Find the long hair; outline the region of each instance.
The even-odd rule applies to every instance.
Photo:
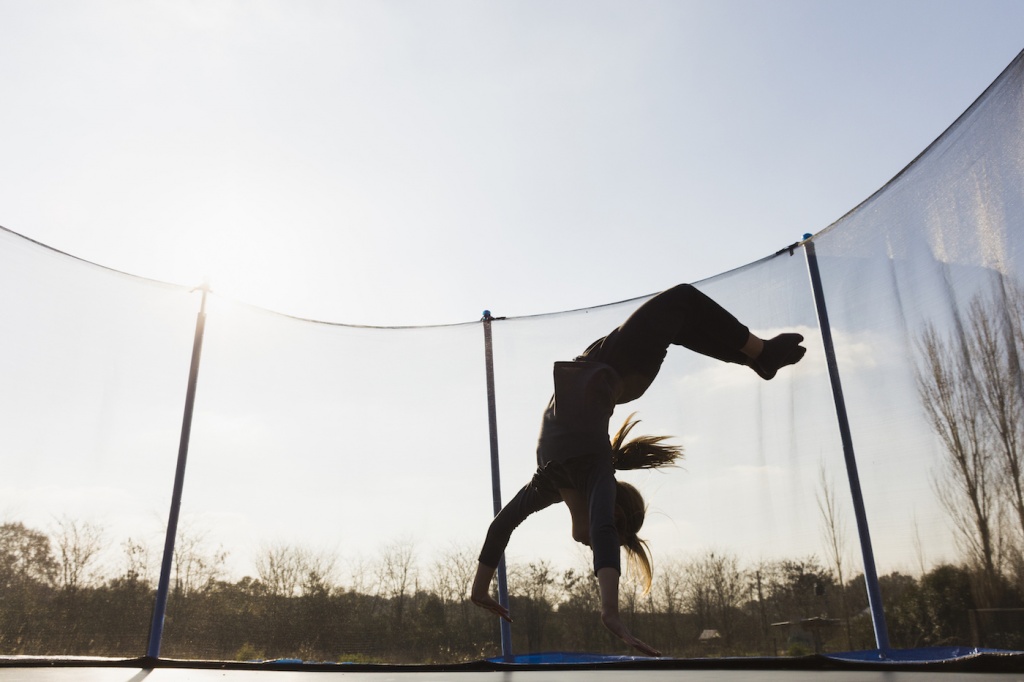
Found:
[[[621,544],[626,550],[628,568],[643,581],[645,595],[650,589],[652,578],[652,565],[649,549],[646,542],[637,536],[644,521],[647,507],[640,492],[632,485],[619,481],[616,484],[616,498],[615,521]],[[632,412],[626,419],[618,431],[611,439],[612,463],[616,470],[647,469],[670,466],[683,457],[682,446],[666,444],[667,436],[639,436],[627,442],[626,438],[639,421]]]

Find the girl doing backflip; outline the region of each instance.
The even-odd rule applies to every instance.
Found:
[[[805,354],[801,334],[785,333],[765,341],[756,336],[727,311],[691,285],[682,284],[656,295],[636,310],[621,326],[597,341],[573,361],[554,363],[554,394],[544,413],[537,449],[538,468],[531,481],[500,511],[489,526],[471,593],[473,603],[511,621],[508,611],[489,595],[490,582],[512,533],[530,514],[562,501],[570,509],[573,539],[592,547],[604,625],[629,645],[651,656],[661,654],[629,633],[618,614],[618,586],[620,574],[620,548],[625,548],[630,564],[638,570],[648,590],[651,582],[651,563],[646,544],[637,536],[646,515],[643,498],[633,486],[615,480],[614,469],[650,468],[669,465],[682,455],[679,448],[665,445],[662,437],[642,437],[624,442],[635,423],[631,416],[610,442],[608,424],[615,406],[640,398],[654,380],[670,345],[678,345],[721,361],[745,365],[769,381],[780,368],[798,362]]]

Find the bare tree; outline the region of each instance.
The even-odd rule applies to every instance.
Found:
[[[480,629],[473,619],[483,616],[482,612],[471,603],[469,596],[478,563],[474,548],[451,544],[436,557],[431,567],[430,580],[430,588],[441,603],[441,620],[449,638],[447,645],[451,648],[458,648],[477,639]],[[487,620],[493,625],[493,621],[489,616]],[[449,618],[447,614],[451,614],[457,617]]]
[[[688,564],[685,602],[688,609],[697,616],[699,629],[718,629],[727,642],[732,633],[732,625],[736,612],[748,590],[740,570],[738,559],[735,555],[710,552]]]
[[[819,489],[816,494],[816,498],[822,522],[822,535],[826,550],[826,557],[835,571],[839,584],[844,584],[844,569],[847,552],[846,546],[847,530],[846,524],[839,511],[834,483],[828,478],[824,462],[819,469]]]
[[[302,596],[309,596],[326,595],[331,592],[337,579],[336,573],[337,559],[333,554],[323,551],[303,550],[302,555],[302,569],[300,585]]]
[[[669,557],[661,561],[659,567],[657,577],[653,582],[651,592],[654,596],[656,608],[662,612],[672,616],[682,613],[685,586],[684,582],[685,566],[679,559]]]
[[[1011,563],[1019,567],[1024,551],[1024,373],[1021,366],[1024,355],[1024,291],[1019,284],[1004,277],[989,296],[980,294],[971,300],[964,326],[945,339],[929,324],[918,343],[924,360],[917,372],[919,393],[934,430],[938,433],[946,454],[943,473],[936,477],[936,490],[957,531],[957,539],[970,561],[980,568],[982,580],[981,600],[994,600],[998,575],[1006,560],[1005,551],[1012,542]]]
[[[264,548],[256,559],[255,564],[258,577],[263,584],[269,595],[281,597],[291,597],[298,592],[301,576],[301,562],[297,552],[293,547],[286,545],[278,545]]]
[[[620,614],[626,622],[630,630],[635,628],[636,615],[643,610],[643,605],[650,593],[644,594],[643,585],[631,575],[627,573],[626,577],[620,581],[619,597],[620,603]]]
[[[371,591],[372,587],[369,582],[375,571],[370,562],[364,555],[356,555],[348,558],[347,562],[348,568],[349,588],[352,592],[362,594],[367,594]]]
[[[532,562],[514,572],[514,580],[510,590],[518,596],[525,597],[538,602],[553,604],[555,600],[556,575],[551,563],[543,559],[537,562]]]
[[[515,603],[514,607],[518,620],[526,632],[529,651],[539,651],[543,645],[548,620],[553,610],[556,594],[557,575],[549,562],[544,559],[524,566],[514,564],[509,566],[508,576],[510,585],[509,590]]]
[[[943,471],[934,478],[936,492],[958,531],[957,539],[971,560],[979,566],[989,581],[996,575],[996,537],[998,496],[996,489],[997,464],[988,443],[990,428],[986,421],[979,395],[980,388],[974,369],[970,343],[965,335],[955,335],[950,339],[943,339],[933,325],[927,325],[921,337],[919,345],[924,364],[916,369],[919,396],[932,426],[942,442],[945,455]]]
[[[124,562],[124,572],[121,577],[125,582],[133,583],[150,584],[150,576],[151,560],[149,547],[142,543],[129,538],[122,543]]]
[[[822,523],[822,533],[826,551],[826,557],[835,573],[839,587],[840,608],[843,615],[848,647],[853,650],[850,615],[847,608],[844,585],[846,581],[844,568],[847,555],[846,538],[847,529],[838,507],[834,484],[828,478],[823,461],[819,471],[819,489],[816,496]]]
[[[918,564],[919,573],[923,576],[927,571],[927,561],[926,563],[924,548],[920,532],[920,528],[915,513],[913,521],[913,545]]]
[[[595,614],[599,613],[601,608],[597,578],[593,571],[591,561],[585,561],[578,567],[565,570],[560,579],[560,589],[562,596],[562,605],[572,609]]]
[[[417,578],[415,549],[412,541],[402,540],[386,545],[381,551],[377,574],[377,594],[393,602],[396,627],[400,629],[403,625],[407,599]]]
[[[1005,496],[1017,519],[1018,534],[1024,533],[1024,411],[1024,386],[1022,382],[1021,357],[1024,352],[1024,296],[1020,287],[1007,283],[1007,290],[1000,290],[991,298],[976,297],[972,302],[969,315],[970,329],[967,344],[976,376],[977,397],[987,421],[991,426],[991,445],[1001,465]]]
[[[71,593],[88,584],[93,577],[92,572],[97,557],[104,545],[103,531],[100,527],[90,522],[79,521],[68,517],[62,517],[56,520],[55,542],[59,557],[59,584],[64,591]]]
[[[324,595],[330,593],[336,578],[336,558],[331,554],[289,545],[281,544],[264,548],[256,559],[255,563],[258,577],[270,595],[281,597]]]
[[[469,596],[477,565],[477,560],[474,552],[471,548],[452,545],[448,549],[441,552],[431,566],[430,585],[433,592],[445,603],[453,603],[465,600]]]
[[[173,559],[174,569],[174,590],[177,595],[186,596],[199,592],[213,585],[223,574],[228,553],[221,547],[211,551],[205,547],[205,534],[187,530],[179,530],[176,540]]]

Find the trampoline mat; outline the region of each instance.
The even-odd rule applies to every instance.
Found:
[[[462,671],[409,671],[367,672],[276,670],[229,670],[182,668],[152,670],[121,668],[32,668],[0,668],[0,680],[26,682],[186,682],[309,682],[343,680],[347,682],[381,682],[399,680],[406,682],[571,682],[597,681],[648,682],[665,682],[679,680],[690,682],[810,682],[817,679],[832,682],[908,682],[934,679],[935,672],[888,670],[795,671],[791,670],[574,670],[554,669],[550,670]],[[942,674],[943,679],[970,681],[1021,680],[1021,673],[952,672]]]
[[[269,682],[324,682],[335,680],[350,682],[594,682],[667,682],[674,679],[690,682],[809,682],[816,679],[831,682],[904,682],[933,679],[939,674],[943,680],[1024,680],[1024,653],[988,651],[961,655],[959,650],[940,650],[892,653],[883,660],[874,652],[849,653],[842,658],[822,655],[794,658],[640,659],[564,663],[550,653],[543,662],[515,663],[484,661],[452,665],[386,665],[319,663],[285,660],[246,663],[158,659],[18,658],[0,658],[0,682]],[[939,653],[954,654],[944,659],[927,657]]]

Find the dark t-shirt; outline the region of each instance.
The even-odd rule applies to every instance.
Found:
[[[585,494],[588,504],[591,544],[594,554],[594,571],[606,566],[620,570],[619,541],[614,522],[615,482],[608,431],[609,421],[622,388],[618,374],[608,365],[597,361],[555,362],[554,371],[555,392],[544,414],[537,449],[538,468],[532,479],[499,513],[491,523],[480,557],[481,564],[496,567],[513,531],[531,514],[561,501],[558,488],[573,488]]]

